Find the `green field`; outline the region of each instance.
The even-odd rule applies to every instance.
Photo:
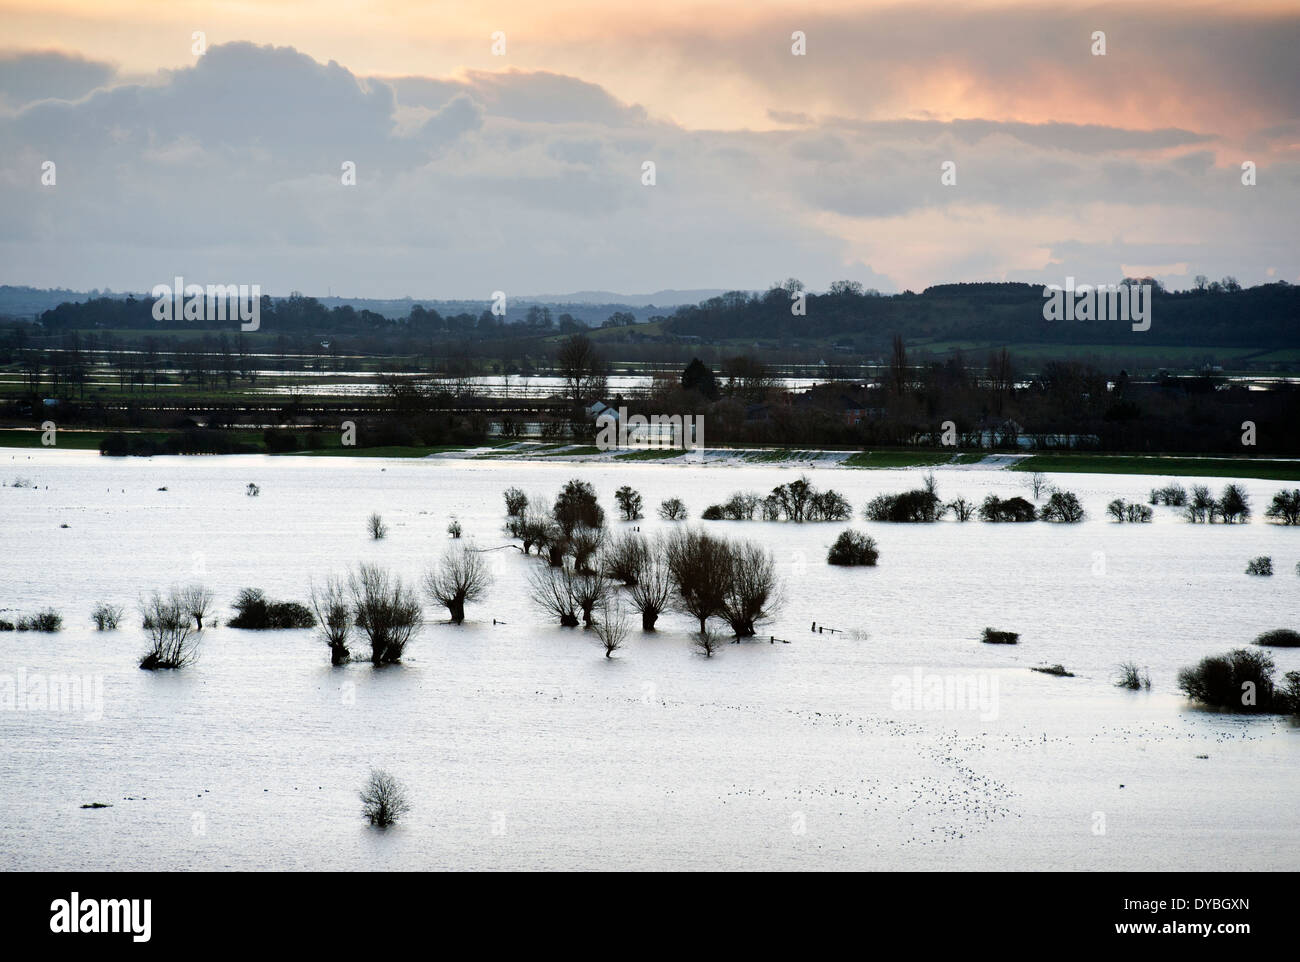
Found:
[[[342,446],[338,435],[324,434],[321,438],[324,446],[315,449],[286,452],[287,455],[360,457],[418,458],[436,454],[451,453],[468,450],[471,446],[463,445],[348,447]],[[160,443],[181,432],[167,431],[119,431],[59,429],[55,436],[55,448],[70,450],[99,450],[102,441],[110,435],[122,433]],[[0,448],[37,448],[44,447],[40,430],[0,429]],[[254,430],[233,430],[225,435],[240,443],[255,446],[261,453],[266,453],[262,432]],[[502,442],[482,446],[499,447]]]
[[[954,462],[952,454],[927,451],[876,451],[872,452],[857,452],[841,463],[847,467],[885,469],[940,465]],[[958,455],[958,458],[967,458],[982,459],[983,455]]]
[[[1102,473],[1189,477],[1217,477],[1250,478],[1269,480],[1300,481],[1300,460],[1294,461],[1242,458],[1081,454],[1044,454],[1029,456],[1013,466],[1011,470],[1074,473]]]
[[[615,460],[626,461],[652,461],[678,457],[686,453],[680,449],[649,449],[645,450],[628,452],[614,456]]]

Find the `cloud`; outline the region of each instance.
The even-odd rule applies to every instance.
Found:
[[[111,64],[84,58],[80,55],[53,51],[31,52],[0,52],[0,110],[16,110],[28,104],[45,99],[76,100],[113,79],[116,72]]]
[[[468,71],[465,80],[436,80],[419,77],[399,77],[387,81],[404,104],[436,109],[460,95],[469,96],[491,116],[546,124],[586,123],[607,126],[636,125],[648,119],[643,106],[622,104],[601,87],[573,77],[543,71],[531,72],[512,69],[504,72]]]
[[[145,289],[178,273],[205,282],[260,283],[265,290],[450,297],[587,289],[758,288],[793,275],[818,288],[843,277],[885,290],[1000,277],[1058,282],[1066,274],[1116,280],[1126,264],[1190,264],[1193,271],[1260,281],[1267,265],[1288,278],[1300,272],[1294,210],[1300,195],[1300,166],[1284,152],[1260,159],[1259,187],[1245,188],[1216,128],[986,119],[874,119],[827,111],[775,112],[782,130],[686,129],[583,79],[542,71],[467,72],[458,78],[364,77],[288,47],[216,44],[193,65],[134,82],[88,74],[73,99],[37,99],[0,118],[0,250],[7,283]],[[39,90],[48,62],[13,59],[8,90]],[[1295,123],[1278,121],[1254,135],[1272,145],[1295,140]],[[41,163],[57,162],[57,187],[40,185]],[[941,184],[940,164],[956,163],[957,185]],[[343,186],[343,163],[356,164],[356,186]],[[657,184],[642,185],[644,162],[656,164]]]

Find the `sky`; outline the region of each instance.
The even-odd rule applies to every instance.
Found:
[[[0,0],[0,283],[142,291],[181,275],[190,283],[255,283],[271,294],[480,299],[585,290],[760,289],[795,276],[817,291],[842,278],[887,292],[958,281],[1107,282],[1148,274],[1175,288],[1230,274],[1248,285],[1300,276],[1300,2],[822,2],[406,2],[402,0]]]

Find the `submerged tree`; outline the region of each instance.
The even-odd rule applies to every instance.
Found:
[[[779,587],[775,572],[775,564],[770,551],[751,541],[729,546],[729,575],[723,596],[722,615],[731,627],[736,638],[753,637],[756,633],[756,626],[759,621],[769,616],[770,611],[779,605]]]
[[[508,516],[513,518],[522,516],[528,508],[529,500],[526,494],[517,487],[512,487],[503,492]]]
[[[404,786],[393,776],[385,771],[376,769],[372,771],[360,795],[363,806],[363,816],[367,818],[372,825],[383,828],[394,823],[410,810],[410,805]]]
[[[879,552],[874,538],[867,534],[853,529],[846,529],[839,536],[828,552],[827,564],[841,566],[873,566],[877,563]]]
[[[586,574],[594,573],[590,560],[599,552],[604,541],[604,530],[580,526],[575,528],[567,540],[566,545],[567,551],[572,557],[575,571]]]
[[[1295,489],[1288,491],[1284,489],[1274,494],[1270,505],[1265,511],[1265,517],[1280,522],[1285,525],[1300,525],[1300,489]]]
[[[674,497],[662,501],[659,510],[659,516],[664,520],[676,521],[685,520],[688,516],[688,511],[685,504],[680,498]]]
[[[709,659],[722,644],[720,636],[706,628],[692,636],[692,642],[695,648]]]
[[[321,635],[331,650],[331,663],[335,666],[345,664],[351,659],[348,644],[354,621],[353,611],[346,585],[342,579],[330,576],[320,587],[313,583],[310,588],[311,603]]]
[[[623,608],[614,600],[608,599],[600,605],[598,616],[593,623],[593,630],[604,649],[606,658],[612,657],[613,653],[623,647],[630,631],[630,625]]]
[[[199,584],[192,584],[184,587],[177,596],[185,612],[194,619],[197,630],[201,632],[204,628],[204,620],[210,612],[214,598],[213,591]]]
[[[1063,523],[1078,523],[1084,520],[1085,512],[1076,495],[1071,492],[1053,491],[1046,503],[1040,511],[1039,516],[1044,521]]]
[[[572,581],[574,601],[583,615],[584,627],[592,627],[595,608],[604,603],[610,594],[611,588],[609,581],[600,574],[592,573],[576,573]]]
[[[1230,483],[1225,486],[1217,503],[1218,513],[1224,523],[1231,524],[1248,520],[1251,513],[1248,494],[1242,485],[1235,483]]]
[[[726,542],[703,532],[688,529],[675,532],[665,543],[666,558],[680,606],[698,621],[701,633],[706,629],[708,618],[723,614],[730,573],[730,555]]]
[[[362,563],[349,577],[349,587],[356,626],[366,634],[371,646],[371,662],[376,665],[400,663],[406,645],[422,623],[422,611],[416,592],[404,585],[400,577],[394,576],[379,566]]]
[[[448,609],[452,623],[461,624],[465,619],[465,603],[479,600],[485,593],[491,582],[490,573],[481,553],[471,547],[454,546],[447,549],[436,567],[427,571],[424,580],[426,592],[433,602]]]
[[[530,598],[537,607],[557,618],[562,627],[578,627],[578,605],[575,594],[574,575],[565,565],[540,567],[534,571],[530,579]]]
[[[641,495],[629,486],[624,485],[615,492],[615,499],[619,507],[623,520],[628,521],[636,520],[642,518],[642,510],[643,500]]]
[[[604,511],[600,506],[593,486],[588,482],[578,479],[572,479],[564,485],[552,508],[552,516],[567,538],[579,525],[596,529],[604,527]]]
[[[602,555],[600,568],[607,576],[628,586],[635,585],[645,555],[650,549],[644,536],[634,531],[627,531],[615,535],[606,542]]]
[[[634,579],[629,588],[628,597],[632,608],[641,614],[643,631],[654,631],[658,617],[666,610],[673,588],[673,580],[662,540],[656,540],[639,559]]]
[[[141,658],[140,667],[147,670],[184,668],[196,658],[203,630],[197,627],[180,591],[173,587],[166,596],[155,590],[149,598],[140,602],[143,625],[151,644],[150,650]]]

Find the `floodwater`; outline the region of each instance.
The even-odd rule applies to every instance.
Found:
[[[1191,708],[1173,686],[1178,668],[1296,622],[1300,531],[1264,523],[1260,514],[1278,483],[1247,481],[1257,518],[1245,526],[1190,526],[1161,506],[1152,525],[1116,525],[1103,517],[1111,497],[1142,498],[1161,478],[1061,474],[1051,480],[1078,494],[1091,516],[1082,525],[863,524],[881,545],[878,568],[838,570],[823,561],[840,524],[706,523],[708,528],[770,545],[784,581],[785,604],[755,641],[726,646],[711,660],[691,650],[689,618],[671,614],[608,661],[589,633],[555,627],[527,601],[526,577],[539,562],[509,547],[489,553],[496,582],[459,628],[434,609],[400,667],[330,666],[327,647],[307,631],[247,632],[220,626],[205,633],[200,662],[181,672],[146,673],[134,667],[145,645],[134,602],[149,589],[200,580],[215,590],[223,622],[238,589],[256,585],[273,597],[306,601],[309,581],[372,560],[414,579],[443,551],[452,514],[481,549],[504,545],[502,490],[513,485],[547,497],[573,475],[593,481],[611,518],[615,488],[631,483],[652,507],[671,495],[684,498],[693,515],[738,489],[765,491],[797,474],[782,467],[237,456],[106,460],[88,452],[1,450],[0,464],[0,619],[52,605],[65,615],[62,633],[0,633],[0,768],[0,867],[11,869],[1300,869],[1300,730],[1285,719],[1236,717]],[[384,832],[362,820],[357,793],[372,767],[386,768],[406,783],[413,810]],[[861,506],[875,494],[918,485],[920,472],[818,468],[809,476]],[[1025,493],[1022,474],[981,469],[937,470],[941,496]],[[75,676],[102,695],[51,707],[29,693]],[[88,615],[100,599],[129,609],[123,630],[95,633]],[[1152,692],[1114,688],[1115,665],[1129,659],[1150,670]],[[984,626],[1022,632],[1018,646],[981,645]],[[387,540],[369,541],[364,519],[378,510],[390,526]],[[1272,555],[1274,578],[1245,576],[1248,558]],[[1273,650],[1280,671],[1300,669],[1300,650]],[[1058,679],[1028,669],[1058,662],[1077,676]],[[646,534],[667,526],[655,516],[639,523]]]

